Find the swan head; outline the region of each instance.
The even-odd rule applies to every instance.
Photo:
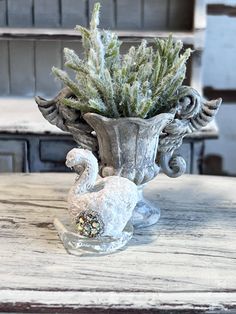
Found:
[[[93,154],[92,153],[92,152],[86,149],[79,148],[75,148],[68,152],[68,153],[66,157],[66,166],[70,168],[72,168],[75,166],[81,165],[81,167],[84,163],[88,164],[88,163],[93,165],[93,166],[97,165],[97,160]]]
[[[94,185],[96,183],[98,172],[98,164],[97,160],[90,150],[83,149],[79,148],[75,148],[68,152],[68,153],[66,157],[66,166],[73,169],[77,174],[76,181],[76,183],[74,187],[74,192],[79,195],[80,194],[88,192]]]

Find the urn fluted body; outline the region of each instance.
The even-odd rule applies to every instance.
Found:
[[[152,118],[146,120],[138,118],[125,118],[113,119],[104,117],[94,113],[86,113],[83,118],[87,121],[87,123],[95,130],[98,141],[100,162],[100,173],[102,177],[114,175],[119,175],[132,181],[138,185],[142,185],[151,180],[158,174],[159,168],[155,161],[158,147],[159,137],[164,128],[173,120],[175,114],[169,113],[160,114]]]

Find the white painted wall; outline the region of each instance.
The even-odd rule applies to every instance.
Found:
[[[206,3],[209,4],[219,4],[232,5],[236,5],[236,0],[206,0]]]
[[[209,86],[213,87],[217,89],[236,89],[236,17],[218,16],[208,16],[207,22],[206,43],[206,48],[204,53],[203,62],[203,82],[204,86]]]
[[[208,20],[206,38],[206,47],[203,58],[203,82],[204,86],[209,86],[218,89],[232,89],[236,90],[236,17],[220,16],[208,16]],[[212,154],[222,156],[223,160],[223,167],[225,171],[232,175],[236,175],[236,103],[234,104],[224,104],[220,110],[217,118],[217,122],[220,130],[220,136],[218,140],[212,140],[206,141],[206,149],[205,154],[208,155]],[[220,1],[212,0],[208,0],[208,3],[223,3],[230,5],[236,5],[236,0]]]
[[[217,123],[219,127],[220,131],[219,138],[216,140],[210,140],[206,141],[205,155],[220,155],[223,159],[223,168],[224,172],[226,172],[231,175],[236,175],[236,104],[224,104],[221,108],[218,114],[217,119]]]

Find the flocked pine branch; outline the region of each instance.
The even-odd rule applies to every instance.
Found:
[[[191,53],[191,49],[187,49],[182,54],[183,49],[183,45],[181,41],[174,41],[171,35],[166,39],[156,39],[154,45],[148,46],[145,40],[136,48],[132,46],[125,55],[121,56],[120,51],[121,43],[116,34],[109,31],[102,31],[98,29],[99,21],[100,4],[96,3],[94,7],[89,29],[79,26],[75,27],[81,33],[84,52],[84,58],[82,59],[72,50],[64,48],[65,61],[65,65],[76,73],[74,81],[69,77],[67,73],[54,67],[52,70],[56,77],[63,81],[64,84],[70,88],[75,97],[62,100],[62,104],[79,110],[83,113],[90,112],[95,112],[105,116],[114,118],[130,116],[132,117],[149,118],[159,113],[168,111],[175,106],[180,96],[178,91],[184,80],[186,71],[186,63]]]

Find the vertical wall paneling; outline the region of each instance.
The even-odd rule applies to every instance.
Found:
[[[0,41],[0,83],[0,96],[3,96],[9,94],[9,63],[8,46],[8,42],[6,41]]]
[[[101,8],[100,23],[100,27],[102,28],[106,28],[111,29],[115,28],[115,15],[114,0],[100,0]],[[99,1],[96,0],[89,0],[89,18],[91,18],[91,14],[95,3]]]
[[[6,21],[7,23],[6,18],[6,0],[0,0],[0,27],[2,27],[6,26]]]
[[[35,0],[34,3],[34,16],[35,26],[38,27],[47,27],[51,28],[60,26],[60,5],[59,0]]]
[[[87,1],[85,0],[79,0],[81,1],[75,0],[61,0],[61,11],[62,17],[61,19],[62,23],[62,27],[67,28],[73,28],[77,25],[87,26],[88,21],[87,12]]]
[[[116,10],[117,14],[117,28],[119,29],[123,29],[134,30],[141,29],[142,25],[142,9],[141,0],[117,0],[117,6]]]
[[[32,0],[8,0],[8,25],[12,27],[28,27],[32,26]]]
[[[143,9],[143,25],[144,29],[155,30],[162,30],[167,28],[167,17],[168,1],[166,0],[144,0]]]
[[[194,1],[186,0],[169,0],[169,14],[168,19],[169,29],[172,30],[191,30],[193,26],[193,15]]]
[[[26,41],[22,40],[20,41],[13,41],[9,42],[10,54],[10,89],[12,94],[15,95],[30,96],[34,95],[35,90],[34,55],[34,41]]]
[[[61,41],[37,41],[35,49],[35,61],[36,83],[36,94],[46,96],[55,96],[61,88],[61,83],[55,80],[55,76],[51,72],[52,65],[61,68]]]

